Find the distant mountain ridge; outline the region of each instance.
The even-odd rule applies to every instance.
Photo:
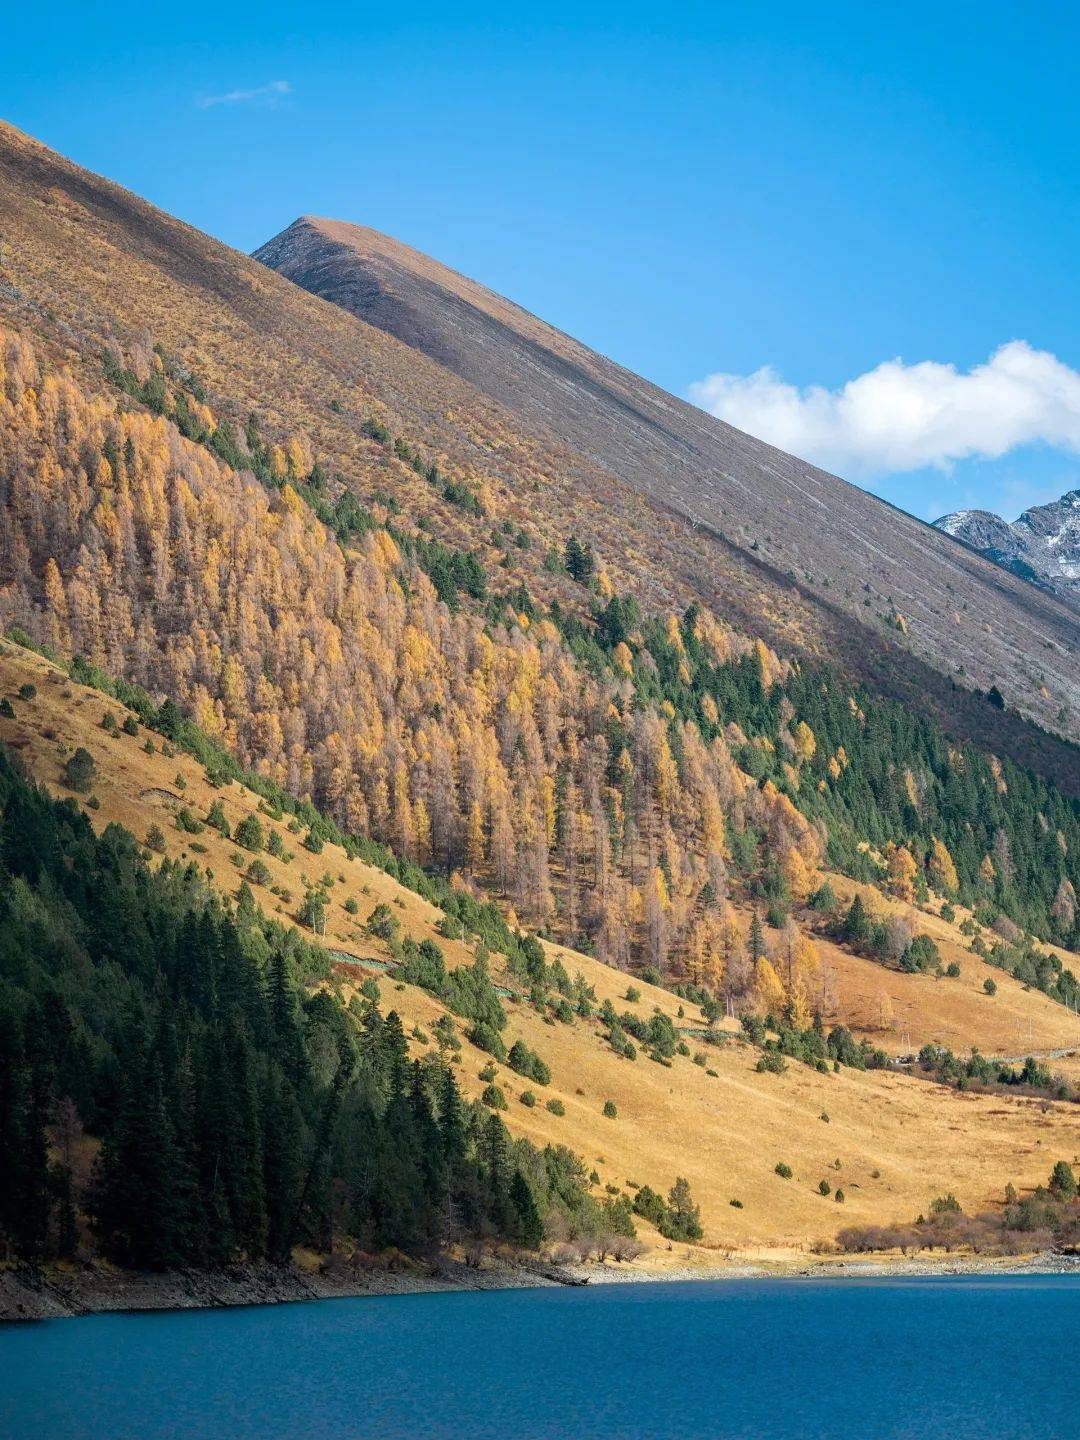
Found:
[[[981,510],[966,510],[949,513],[934,522],[935,527],[968,545],[1002,567],[1051,591],[1070,604],[1080,608],[1080,489],[1069,491],[1054,502],[1029,508],[1011,523],[992,512]]]

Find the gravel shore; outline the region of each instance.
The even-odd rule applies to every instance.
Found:
[[[218,1270],[132,1273],[101,1263],[52,1267],[40,1273],[18,1268],[0,1270],[0,1321],[54,1319],[101,1312],[217,1308],[337,1298],[546,1287],[775,1278],[862,1279],[1007,1274],[1080,1273],[1080,1257],[1045,1253],[1025,1256],[857,1257],[796,1262],[744,1261],[736,1257],[713,1263],[667,1265],[598,1263],[558,1266],[540,1260],[488,1258],[479,1269],[448,1258],[390,1268],[352,1267],[344,1263],[309,1271],[293,1266],[250,1265]]]
[[[294,1266],[250,1265],[213,1270],[170,1271],[158,1273],[127,1272],[99,1263],[48,1268],[40,1273],[19,1268],[0,1271],[0,1321],[52,1319],[100,1312],[216,1308],[352,1297],[532,1287],[583,1283],[540,1262],[488,1261],[479,1269],[449,1259],[391,1268],[337,1266],[311,1271]]]

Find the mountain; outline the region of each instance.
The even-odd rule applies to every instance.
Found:
[[[1031,1127],[1058,1153],[1074,1117],[1071,1081],[1007,1058],[1014,1033],[1049,1053],[1072,1046],[1079,998],[1080,783],[1076,747],[1033,726],[1070,701],[1069,610],[937,531],[921,527],[925,567],[914,579],[888,553],[893,512],[672,402],[669,438],[660,433],[661,396],[538,329],[536,396],[519,408],[438,359],[6,129],[0,139],[0,1039],[7,1088],[0,1137],[18,1185],[0,1189],[0,1249],[30,1260],[95,1254],[150,1267],[287,1258],[296,1240],[337,1258],[491,1235],[534,1247],[541,1223],[574,1242],[656,1226],[680,1249],[705,1226],[710,1244],[790,1241],[908,1214],[948,1188],[981,1205],[1009,1179],[1032,1186],[1047,1170]],[[684,458],[665,500],[618,453],[661,461],[699,424],[698,458],[722,438],[746,486],[770,489],[758,549],[682,513],[695,460]],[[880,552],[860,588],[785,573],[762,552],[795,543],[780,495],[840,565],[834,527]],[[558,432],[538,418],[560,346],[575,395],[588,369],[599,415],[625,430],[607,438],[579,396]],[[850,1164],[850,1212],[820,1189],[829,1154],[831,1187]],[[915,1075],[888,1062],[928,1043]],[[498,324],[517,335],[533,325],[507,311]],[[474,338],[481,324],[471,299],[460,323]],[[961,1059],[930,1042],[999,1054]],[[903,565],[918,556],[900,517]]]
[[[545,603],[575,593],[545,562],[574,533],[594,546],[616,590],[632,592],[653,614],[703,603],[784,653],[833,662],[880,693],[908,701],[950,728],[1080,791],[1077,752],[1023,722],[1021,715],[1075,739],[1080,721],[1073,613],[934,531],[834,479],[770,450],[600,361],[590,378],[567,339],[568,363],[588,390],[630,387],[608,410],[598,399],[592,442],[569,444],[572,414],[552,429],[532,422],[387,330],[354,317],[0,123],[0,314],[98,384],[101,349],[114,340],[152,355],[155,345],[192,370],[212,405],[239,430],[256,411],[271,432],[298,432],[329,465],[331,489],[343,486],[365,505],[393,502],[415,525],[482,556]],[[600,451],[639,451],[646,441],[655,448],[659,493],[651,495],[608,467]],[[483,319],[484,306],[470,303],[461,313],[500,349],[490,368],[495,378],[517,329],[529,340],[527,320]],[[757,455],[764,467],[736,486],[699,458],[719,436],[735,458]],[[732,503],[684,505],[687,469]],[[438,466],[455,486],[435,488],[397,453],[400,447]],[[470,486],[487,495],[505,530],[496,535],[486,515],[460,502]],[[391,454],[370,439],[372,419],[395,438]],[[1008,702],[1003,712],[983,698],[994,684]],[[535,343],[544,368],[559,347]],[[668,413],[681,438],[665,441],[663,419]],[[427,326],[441,321],[436,285]],[[321,231],[308,223],[311,245],[322,245]],[[503,534],[525,537],[507,553]],[[465,306],[447,291],[445,305]]]
[[[1053,592],[1066,602],[1080,608],[1080,490],[1072,490],[1056,501],[1027,509],[1012,523],[987,510],[969,510],[950,513],[934,521],[935,526],[1004,568]]]
[[[583,459],[646,499],[654,517],[680,517],[694,541],[693,572],[699,592],[750,629],[833,654],[886,690],[938,706],[940,687],[925,666],[950,674],[960,670],[984,691],[994,684],[1026,713],[1077,734],[1080,628],[1069,608],[984,564],[917,519],[834,476],[738,431],[611,362],[514,304],[413,249],[368,228],[304,216],[254,253],[266,265],[429,357],[509,412],[518,431],[541,444],[568,443],[577,462],[563,477],[582,496],[591,482],[579,467]],[[605,550],[620,548],[631,571],[654,548],[645,536],[625,534],[617,491],[606,492]]]

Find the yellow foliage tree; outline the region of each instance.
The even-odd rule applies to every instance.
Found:
[[[886,848],[889,887],[892,893],[907,903],[913,903],[915,898],[915,889],[914,884],[918,866],[909,850],[904,846],[896,846],[891,843]]]
[[[779,1010],[786,1004],[787,996],[786,990],[772,962],[762,955],[755,964],[754,985],[755,997],[759,1006],[767,1012]]]
[[[935,836],[932,837],[929,864],[931,882],[938,892],[947,895],[954,895],[958,888],[958,876],[955,864],[951,855],[944,843]]]
[[[810,726],[804,721],[800,721],[796,726],[793,737],[796,752],[804,762],[808,763],[812,760],[816,750],[816,738]]]

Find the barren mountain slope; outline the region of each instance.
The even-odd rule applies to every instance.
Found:
[[[525,580],[538,598],[581,601],[575,586],[543,569],[545,550],[573,533],[595,544],[617,589],[631,589],[652,609],[681,608],[697,597],[774,645],[840,662],[884,692],[917,701],[956,731],[1040,769],[1074,794],[1080,789],[1078,753],[991,707],[966,685],[985,688],[995,677],[1011,702],[1051,727],[1063,701],[1076,713],[1075,622],[1050,600],[1038,599],[1043,610],[1025,612],[1016,604],[1017,582],[950,541],[927,532],[949,561],[919,602],[898,580],[892,600],[912,616],[907,636],[898,631],[880,575],[886,562],[867,564],[869,591],[837,583],[826,590],[776,550],[782,515],[773,514],[753,537],[753,509],[739,544],[685,518],[663,496],[655,500],[568,442],[572,422],[554,432],[520,417],[425,355],[60,157],[12,128],[0,125],[0,315],[32,332],[84,372],[84,384],[102,387],[100,351],[110,337],[156,343],[199,376],[214,411],[241,427],[254,409],[271,439],[303,430],[332,477],[368,502],[389,496],[411,524],[427,524],[440,537],[499,563],[504,553],[491,546],[491,520],[462,512],[364,432],[373,414],[446,474],[476,481],[490,492],[498,521],[528,530],[532,547],[515,553],[505,586]],[[848,523],[814,501],[821,546],[828,528]],[[969,673],[960,686],[947,677],[961,664]],[[738,522],[721,516],[717,524],[736,532]],[[655,393],[680,416],[688,409]],[[712,434],[713,421],[688,412]]]
[[[707,533],[722,534],[740,551],[743,565],[762,559],[818,602],[862,621],[903,616],[912,649],[946,671],[961,664],[981,686],[1003,682],[1026,709],[1026,692],[1041,683],[1074,705],[1078,698],[1073,652],[1080,638],[1076,618],[1057,602],[998,572],[923,523],[853,486],[722,423],[597,354],[512,303],[377,231],[305,216],[255,253],[261,261],[435,359],[513,412],[526,431],[563,437],[575,451]],[[1048,708],[1032,698],[1031,711],[1048,716]]]
[[[656,1007],[670,1016],[708,1063],[678,1054],[668,1069],[643,1055],[632,1063],[611,1051],[595,1021],[551,1024],[522,999],[506,998],[508,1043],[519,1036],[551,1066],[552,1080],[529,1109],[518,1098],[530,1083],[500,1064],[496,1079],[511,1104],[504,1117],[513,1132],[540,1144],[566,1144],[599,1172],[602,1185],[648,1184],[666,1191],[679,1173],[688,1176],[707,1232],[700,1257],[730,1248],[805,1247],[849,1224],[907,1220],[936,1194],[952,1190],[971,1211],[998,1200],[1006,1180],[1024,1188],[1043,1181],[1054,1160],[1076,1150],[1076,1105],[1026,1097],[962,1094],[925,1080],[879,1071],[822,1074],[794,1061],[782,1076],[756,1072],[757,1052],[720,1025],[721,1044],[709,1044],[693,1033],[704,1025],[696,1006],[635,978],[638,1001],[626,1001],[628,976],[563,947],[556,948],[571,977],[580,973],[602,1000],[647,1019]],[[0,742],[12,748],[31,775],[61,795],[63,761],[81,744],[95,757],[92,804],[83,810],[97,830],[118,822],[142,839],[158,825],[167,855],[208,867],[221,891],[234,896],[250,856],[208,825],[196,838],[175,823],[182,806],[198,818],[219,801],[231,826],[257,812],[264,827],[279,829],[293,854],[287,859],[260,854],[271,880],[253,884],[258,904],[284,923],[294,924],[305,885],[332,875],[325,944],[336,954],[334,981],[347,1002],[366,975],[380,983],[382,1008],[399,1010],[416,1057],[432,1047],[431,1027],[444,1008],[429,992],[386,979],[387,948],[365,931],[365,921],[378,902],[387,903],[412,938],[435,940],[452,968],[472,959],[468,947],[441,934],[442,912],[385,874],[330,844],[316,857],[258,809],[258,797],[236,782],[215,788],[193,757],[145,751],[146,732],[111,734],[100,726],[104,714],[124,715],[116,701],[73,681],[48,661],[0,639],[0,695],[14,704],[14,718],[0,718]],[[897,974],[848,954],[839,982],[837,1018],[857,1020],[863,998],[887,982],[913,1044],[939,1035],[954,1044],[995,1053],[1020,1023],[1032,1050],[1080,1045],[1080,1022],[1063,1007],[1001,975],[1000,1012],[976,992],[980,962],[964,954],[964,983]],[[463,1039],[458,1079],[469,1099],[485,1088],[479,1074],[492,1058]],[[842,1206],[816,1192],[823,1177],[846,1192]],[[493,957],[493,979],[509,989],[519,984]],[[939,922],[935,933],[959,952],[957,932]],[[795,1170],[789,1181],[773,1173],[780,1160]],[[616,1120],[601,1113],[607,1098],[618,1106]],[[565,1115],[548,1112],[546,1100],[561,1100]],[[37,690],[29,700],[18,693],[28,683]],[[643,1237],[656,1240],[650,1226],[639,1221]]]

